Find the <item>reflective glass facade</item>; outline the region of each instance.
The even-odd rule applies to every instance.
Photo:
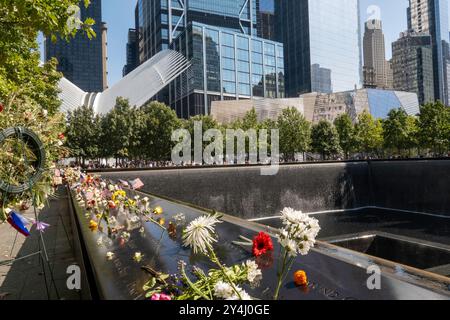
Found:
[[[423,104],[435,101],[434,79],[433,66],[432,41],[430,36],[426,34],[406,33],[402,33],[400,38],[392,44],[392,53],[393,87],[397,90],[417,93],[420,104]]]
[[[449,41],[450,43],[449,34],[449,13],[448,0],[433,0],[431,3],[431,9],[434,14],[434,19],[431,20],[431,34],[434,41],[433,55],[434,57],[435,95],[437,97],[447,104],[450,104],[449,89],[450,75],[448,74],[447,65],[450,64]]]
[[[362,63],[361,34],[359,20],[359,0],[284,0],[276,2],[275,9],[277,22],[276,27],[277,40],[284,43],[286,71],[286,94],[290,97],[296,97],[303,93],[312,92],[330,93],[349,90],[362,87]]]
[[[160,51],[168,48],[171,42],[181,34],[189,23],[196,22],[215,26],[249,35],[256,34],[257,18],[257,14],[259,6],[259,0],[138,0],[136,10],[136,28],[139,32],[139,42],[140,62],[141,64]]]
[[[67,42],[59,38],[54,44],[49,38],[45,42],[45,60],[55,57],[58,61],[58,70],[69,80],[83,90],[87,92],[102,92],[106,85],[104,77],[104,72],[103,49],[105,51],[102,34],[102,13],[101,0],[93,0],[88,8],[85,8],[83,0],[79,2],[81,19],[93,18],[96,22],[93,28],[97,36],[90,40],[85,34],[81,33],[77,34],[75,38]]]
[[[408,17],[410,20],[408,24],[412,31],[419,32],[423,32],[430,35],[432,39],[433,63],[434,82],[435,98],[440,100],[447,104],[450,104],[450,81],[449,66],[450,62],[449,33],[449,11],[448,0],[410,0],[409,14]]]
[[[200,23],[192,23],[172,44],[173,49],[183,53],[192,63],[190,70],[171,84],[170,89],[170,103],[180,116],[185,118],[199,114],[209,114],[211,101],[226,100],[249,99],[255,97],[281,98],[285,96],[284,64],[284,52],[282,44],[238,33],[232,32]]]

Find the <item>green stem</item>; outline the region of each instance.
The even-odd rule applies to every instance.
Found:
[[[238,296],[239,300],[242,300],[242,297],[240,293],[237,289],[234,283],[227,273],[225,268],[220,262],[215,253],[213,249],[208,245],[208,249],[210,253],[211,257],[211,260],[218,265],[222,272],[224,276],[227,280],[231,286],[233,290],[236,294]]]
[[[284,254],[283,259],[282,265],[281,267],[281,271],[278,272],[278,281],[276,289],[274,295],[274,300],[278,300],[279,294],[283,281],[286,265],[287,253],[285,249],[283,248],[282,250]]]
[[[199,290],[191,281],[187,275],[185,271],[184,266],[181,269],[182,276],[183,276],[190,287],[198,294],[206,300],[211,300],[211,299]]]

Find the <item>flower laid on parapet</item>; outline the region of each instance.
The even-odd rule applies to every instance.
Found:
[[[200,216],[187,223],[185,214],[180,213],[173,215],[165,213],[162,206],[155,204],[147,197],[142,197],[131,192],[132,196],[119,185],[103,180],[97,176],[85,175],[72,170],[65,170],[68,175],[65,179],[71,182],[71,188],[80,207],[83,208],[89,229],[97,235],[97,246],[107,248],[106,260],[116,260],[116,252],[111,250],[114,243],[118,244],[115,250],[134,249],[131,259],[140,265],[145,259],[149,266],[141,267],[151,275],[143,288],[146,298],[153,300],[244,300],[255,299],[246,290],[258,287],[262,279],[262,270],[272,269],[274,261],[278,262],[278,277],[273,295],[274,299],[278,299],[281,288],[297,256],[307,254],[314,245],[320,228],[317,220],[307,215],[286,207],[282,212],[282,227],[273,238],[265,232],[259,232],[251,239],[241,236],[239,241],[234,241],[233,244],[248,247],[248,259],[231,266],[224,264],[216,253],[215,248],[220,241],[217,229],[222,222],[220,215],[216,214]],[[207,271],[195,265],[189,266],[183,261],[179,261],[178,273],[170,274],[153,270],[154,257],[158,255],[162,241],[172,241],[189,250],[192,256],[205,257],[209,262]],[[135,236],[144,237],[157,229],[146,227],[147,221],[161,229],[158,245],[149,258],[129,241]],[[300,270],[291,276],[296,285],[305,287],[308,282],[306,273]],[[274,260],[274,237],[279,241],[279,258]]]
[[[317,219],[313,218],[308,215],[290,208],[284,208],[281,213],[281,218],[283,227],[277,231],[277,239],[280,246],[280,250],[278,259],[277,282],[277,286],[274,293],[274,299],[277,300],[279,296],[280,290],[286,278],[290,271],[295,260],[298,255],[307,255],[312,247],[314,247],[317,236],[320,230],[320,227]],[[264,269],[271,268],[273,263],[272,251],[274,250],[272,239],[268,233],[260,232],[251,240],[243,236],[239,236],[240,240],[231,242],[235,245],[252,248],[252,255],[256,258],[256,262],[259,268]],[[306,273],[300,269],[293,275],[294,283],[298,286],[306,286],[308,282]]]
[[[317,219],[313,218],[308,215],[290,208],[285,208],[281,213],[283,226],[280,230],[278,236],[278,241],[282,249],[280,251],[278,271],[278,283],[275,291],[274,298],[277,301],[281,287],[295,260],[298,255],[307,255],[312,247],[314,247],[317,236],[320,230],[320,227]]]

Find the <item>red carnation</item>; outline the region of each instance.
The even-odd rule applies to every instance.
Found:
[[[4,106],[1,102],[0,104],[0,111],[1,113],[4,109]]]
[[[66,137],[65,136],[63,133],[60,133],[58,136],[59,139],[62,140]]]
[[[267,234],[263,232],[261,232],[256,236],[254,237],[253,241],[253,245],[252,252],[255,257],[258,257],[265,254],[266,253],[273,250],[273,243],[271,237]]]

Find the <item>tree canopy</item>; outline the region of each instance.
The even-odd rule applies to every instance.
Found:
[[[318,153],[322,155],[322,159],[325,160],[331,156],[337,155],[341,152],[341,148],[339,142],[339,136],[335,127],[330,122],[325,120],[321,120],[320,122],[312,127],[311,137],[312,141],[311,145],[313,150]]]

